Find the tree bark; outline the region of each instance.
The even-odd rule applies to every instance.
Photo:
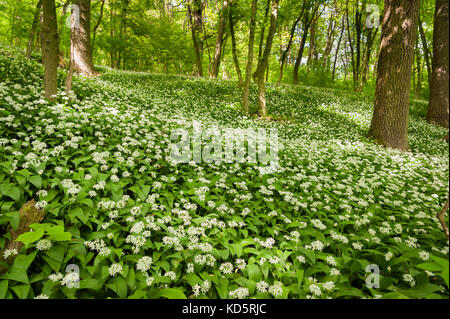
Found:
[[[414,54],[414,41],[416,37],[416,33],[419,10],[420,0],[385,0],[379,60],[377,74],[374,109],[369,135],[383,146],[403,150],[408,150],[408,122],[409,100],[411,80],[411,72]]]
[[[342,18],[342,26],[336,49],[335,56],[333,64],[332,79],[334,82],[335,78],[335,73],[338,56],[338,53],[340,48],[341,42],[345,27],[344,19],[344,15]]]
[[[417,100],[418,98],[419,100],[422,87],[422,79],[421,60],[421,56],[419,50],[419,49],[416,45],[416,49],[415,56],[416,64],[417,75],[416,82],[413,81],[413,85],[415,83],[414,91],[414,95]],[[413,72],[414,75],[416,72]]]
[[[449,34],[449,0],[436,0],[436,4],[434,20],[433,45],[432,74],[430,88],[430,97],[427,115],[427,121],[441,126],[445,128],[449,128]]]
[[[92,56],[91,44],[90,37],[90,12],[91,0],[74,0],[72,4],[78,5],[79,9],[79,25],[73,28],[73,42],[74,42],[72,46],[73,50],[73,65],[74,71],[82,75],[87,76],[94,76],[98,74],[95,70],[93,65]]]
[[[31,28],[27,45],[27,49],[26,54],[27,59],[31,59],[31,54],[33,50],[33,45],[36,32],[38,24],[39,24],[39,20],[42,7],[42,0],[39,0],[36,6],[36,7]]]
[[[222,47],[223,41],[223,35],[225,30],[226,22],[226,14],[228,6],[228,0],[224,0],[223,3],[222,8],[222,12],[220,16],[218,31],[216,42],[214,58],[212,66],[210,73],[210,78],[215,78],[218,76],[221,58]]]
[[[236,43],[234,26],[232,6],[232,0],[230,0],[229,9],[229,20],[230,30],[232,45],[232,54],[235,67],[236,71],[238,77],[239,87],[243,87],[244,83],[241,70],[239,64],[238,56],[237,54]]]
[[[279,0],[272,0],[271,9],[271,14],[269,31],[267,37],[265,44],[264,52],[258,64],[256,72],[254,74],[254,78],[258,85],[259,109],[259,115],[264,118],[267,118],[267,111],[265,93],[265,80],[264,76],[268,66],[268,61],[271,50],[272,49],[273,39],[276,32],[278,16],[278,10]]]
[[[248,113],[249,109],[249,89],[251,77],[253,61],[254,51],[255,30],[256,24],[256,18],[257,0],[252,0],[251,12],[251,16],[249,29],[249,36],[248,53],[246,71],[244,87],[243,102],[243,107],[245,112]]]
[[[329,59],[334,41],[335,39],[335,32],[337,24],[336,18],[339,14],[339,8],[336,2],[336,0],[333,4],[335,8],[332,12],[330,17],[330,21],[327,30],[326,44],[323,56],[323,67],[329,69]]]
[[[191,30],[193,43],[196,56],[197,75],[203,78],[202,46],[201,41],[199,35],[202,31],[203,25],[203,19],[202,15],[203,7],[201,0],[190,0],[188,3],[188,13],[191,26]]]
[[[267,0],[267,2],[265,10],[265,14],[261,31],[260,36],[259,42],[258,59],[259,60],[261,59],[263,51],[263,47],[265,32],[268,16],[270,8],[270,1],[272,0]]]
[[[359,92],[363,90],[364,86],[367,82],[367,75],[369,71],[370,57],[371,59],[373,45],[376,35],[378,31],[378,28],[374,29],[376,30],[370,29],[367,30],[367,39],[365,51],[363,55],[363,63],[361,71],[361,76]]]
[[[93,29],[93,36],[91,49],[93,54],[95,42],[96,38],[96,34],[99,27],[101,23],[103,16],[105,1],[106,0],[102,0],[100,11],[100,15]]]
[[[57,95],[57,76],[58,54],[58,49],[57,45],[58,41],[56,13],[55,4],[55,0],[43,0],[43,4],[42,47],[42,57],[44,68],[44,87],[45,97],[50,100],[55,99],[51,96]]]
[[[419,31],[422,43],[427,70],[428,80],[429,85],[431,83],[431,79],[432,69],[430,59],[431,54],[428,47],[427,41],[420,18],[419,19]]]
[[[278,83],[281,83],[283,76],[284,65],[285,65],[287,55],[291,48],[295,31],[296,28],[303,15],[305,6],[303,4],[301,12],[297,19],[295,21],[290,31],[290,35],[288,43],[286,48],[282,53],[280,65],[280,72],[279,76]]]

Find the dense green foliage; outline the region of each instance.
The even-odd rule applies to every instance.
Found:
[[[102,0],[92,0],[91,15],[91,34],[94,62],[99,65],[107,65],[117,69],[191,75],[193,71],[195,57],[188,17],[186,0],[107,0],[102,10]],[[360,9],[361,5],[353,1],[337,0],[316,0],[309,3],[320,3],[313,42],[314,55],[311,50],[311,31],[308,35],[300,69],[300,82],[307,85],[344,88],[352,89],[352,62],[350,46],[356,50],[355,15],[358,6],[364,23],[371,13]],[[0,42],[13,44],[18,47],[26,48],[37,0],[20,0],[18,1],[0,1]],[[278,27],[269,61],[268,78],[269,82],[276,82],[279,76],[281,55],[289,40],[290,29],[301,12],[303,1],[293,0],[283,0],[280,4]],[[212,65],[222,2],[217,0],[208,0],[203,10],[203,26],[201,34],[203,63],[203,69],[208,70]],[[247,51],[251,0],[234,0],[232,11],[235,26],[237,53],[241,71],[245,70]],[[418,35],[412,82],[412,93],[419,83],[418,96],[427,98],[429,93],[427,72],[422,41]],[[70,6],[64,11],[64,5],[68,4],[68,0],[56,0],[60,41],[59,46],[64,57],[68,61],[70,44],[70,30],[68,26]],[[224,37],[224,45],[219,77],[238,79],[232,56],[230,28],[227,21]],[[421,20],[428,49],[432,49],[434,0],[422,0],[421,5]],[[292,73],[304,28],[300,21],[295,29],[292,47],[288,53],[286,67],[283,78],[283,83],[292,83]],[[376,63],[381,31],[379,27],[374,29],[375,37],[369,58],[367,82],[363,89],[373,93],[376,73]],[[267,35],[268,21],[265,17],[267,1],[258,1],[257,22],[255,49],[257,57],[260,50],[261,34]],[[365,57],[368,29],[364,24],[361,36],[361,60]],[[330,24],[334,26],[330,39],[332,43],[328,61],[324,61],[325,51]],[[376,5],[380,14],[383,9],[383,0],[361,1],[368,5]],[[346,30],[345,9],[347,1],[349,5],[349,19],[350,33]],[[34,49],[40,51],[40,28],[38,25]],[[343,23],[345,28],[339,47],[338,42]],[[333,63],[336,63],[335,77],[332,81]]]
[[[449,146],[441,139],[446,130],[424,122],[421,102],[412,103],[409,134],[412,152],[400,152],[382,148],[365,137],[370,121],[372,98],[364,94],[350,94],[346,91],[268,84],[267,96],[269,111],[280,121],[264,121],[244,115],[240,109],[240,92],[234,81],[210,80],[189,77],[106,70],[97,78],[74,78],[74,97],[61,93],[54,104],[44,100],[41,87],[43,70],[37,62],[24,59],[20,53],[3,51],[0,55],[0,251],[3,257],[11,253],[1,250],[10,235],[5,230],[18,225],[18,210],[28,199],[35,198],[45,210],[45,219],[19,238],[25,245],[12,265],[0,278],[0,298],[159,298],[442,298],[448,298],[448,243],[435,217],[448,194]],[[283,148],[279,151],[281,169],[275,174],[261,175],[254,164],[171,164],[168,159],[169,131],[177,127],[190,127],[194,118],[205,126],[232,127],[277,127]],[[365,284],[368,264],[378,264],[381,273],[380,288],[369,289]],[[71,288],[77,277],[65,270],[71,263],[80,268],[80,288]],[[65,70],[59,76],[61,92]]]

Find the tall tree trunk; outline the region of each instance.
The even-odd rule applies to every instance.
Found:
[[[316,47],[315,43],[316,37],[316,26],[317,18],[314,18],[311,24],[310,29],[309,48],[308,52],[307,65],[307,71],[309,74],[310,68],[314,63],[314,61],[317,55],[316,54]]]
[[[422,22],[419,17],[419,31],[422,43],[427,70],[428,76],[428,83],[431,84],[431,79],[432,69],[430,59],[431,54],[429,50],[425,34],[423,29]]]
[[[95,70],[93,65],[92,56],[91,44],[90,37],[90,12],[91,0],[74,0],[73,3],[79,6],[79,10],[80,16],[79,21],[79,25],[73,29],[74,33],[73,38],[73,66],[75,71],[82,75],[87,76],[93,76],[98,74]]]
[[[218,76],[221,58],[222,47],[223,41],[223,35],[225,30],[228,4],[228,0],[224,0],[223,3],[222,8],[222,12],[220,16],[218,31],[215,49],[214,59],[210,73],[210,77],[212,78],[216,78]]]
[[[254,51],[254,44],[255,34],[256,20],[257,0],[252,0],[251,13],[249,36],[248,53],[246,71],[244,87],[243,102],[243,106],[246,113],[248,113],[249,109],[249,90],[252,70]]]
[[[283,76],[284,65],[285,65],[287,55],[290,50],[292,45],[293,39],[297,25],[301,19],[303,15],[305,7],[303,4],[301,12],[297,19],[295,21],[290,31],[290,35],[289,40],[287,46],[283,52],[282,53],[280,65],[280,72],[279,76],[278,83],[281,83]]]
[[[44,68],[44,90],[46,98],[53,100],[52,96],[57,94],[57,75],[58,53],[58,49],[57,45],[58,41],[57,26],[57,21],[55,5],[55,0],[43,0],[43,9],[42,42],[42,57]]]
[[[436,0],[436,5],[434,18],[433,47],[432,72],[430,90],[430,97],[427,115],[427,121],[441,126],[447,128],[449,127],[449,34],[449,0]]]
[[[335,30],[337,25],[337,21],[335,19],[339,13],[339,9],[335,0],[334,4],[335,8],[332,12],[330,18],[330,20],[327,31],[326,43],[324,52],[323,57],[323,67],[328,69],[329,71],[329,58],[335,38]]]
[[[27,45],[26,55],[27,59],[31,59],[31,54],[33,50],[33,45],[36,32],[38,24],[39,24],[39,19],[41,11],[42,5],[42,0],[39,0],[36,6],[36,7],[31,28]]]
[[[422,85],[422,78],[421,61],[421,57],[420,52],[418,46],[416,46],[416,50],[415,55],[416,63],[417,77],[414,90],[414,95],[417,100],[418,98],[419,100],[421,91]]]
[[[203,27],[203,19],[202,15],[203,7],[201,0],[190,0],[188,3],[188,12],[191,28],[192,37],[196,58],[197,75],[203,78],[203,72],[202,51],[202,44],[199,35],[202,31]]]
[[[342,25],[340,35],[338,41],[338,43],[336,49],[335,56],[333,64],[332,79],[334,82],[335,78],[335,73],[338,56],[339,51],[343,34],[344,32],[345,26],[344,19],[344,15],[342,18]]]
[[[367,75],[369,71],[370,57],[371,59],[373,45],[376,35],[378,31],[378,28],[374,29],[376,30],[370,29],[367,30],[367,39],[365,51],[363,55],[363,63],[361,71],[361,76],[359,92],[363,90],[364,86],[367,82]]]
[[[261,31],[260,36],[259,42],[258,59],[259,60],[261,59],[263,51],[263,47],[265,32],[267,22],[270,8],[270,1],[272,0],[267,0],[267,2],[265,10],[265,14]]]
[[[66,80],[66,94],[70,94],[69,93],[72,89],[72,83],[74,68],[74,46],[75,42],[74,40],[76,23],[75,14],[73,8],[72,7],[71,16],[70,24],[71,22],[70,43],[70,50],[69,63],[69,67],[68,74]]]
[[[299,47],[299,49],[296,60],[294,65],[293,76],[293,83],[294,85],[298,85],[299,69],[301,62],[308,33],[309,25],[305,25],[303,33]]]
[[[236,46],[235,32],[234,28],[233,13],[232,8],[233,10],[232,3],[233,5],[232,0],[230,0],[229,9],[229,20],[230,30],[232,45],[232,54],[235,67],[238,78],[239,83],[239,87],[243,87],[244,83],[241,70],[239,64],[239,63]]]
[[[299,49],[296,60],[294,65],[293,76],[293,84],[296,85],[298,84],[298,77],[299,69],[305,46],[308,34],[309,29],[313,20],[315,17],[320,5],[320,2],[314,6],[311,11],[310,2],[307,2],[304,16],[303,21],[303,33],[300,44]]]
[[[101,23],[103,16],[105,1],[106,0],[102,0],[100,11],[100,15],[93,29],[93,36],[91,49],[93,54],[94,48],[96,37],[97,31]]]
[[[265,44],[264,52],[258,64],[257,69],[254,74],[254,78],[258,85],[259,109],[259,115],[264,118],[268,117],[267,116],[267,111],[265,93],[265,77],[264,79],[265,72],[268,66],[269,57],[272,47],[274,35],[275,35],[277,26],[279,0],[272,0],[271,9],[271,14],[269,31],[267,37]]]
[[[408,116],[411,79],[411,72],[414,54],[414,41],[416,37],[416,33],[419,10],[420,0],[385,0],[381,41],[375,96],[374,110],[369,135],[379,143],[387,147],[403,150],[409,149],[408,142]]]

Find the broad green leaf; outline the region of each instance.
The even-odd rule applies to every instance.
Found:
[[[33,243],[39,240],[44,234],[44,230],[40,229],[35,231],[30,231],[19,235],[16,241],[19,241],[25,244],[26,245]]]
[[[171,288],[166,288],[161,291],[161,296],[170,299],[186,299],[186,297],[184,293],[179,289]]]

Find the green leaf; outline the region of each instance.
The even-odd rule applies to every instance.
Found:
[[[415,266],[421,269],[426,270],[433,272],[437,272],[442,270],[443,268],[444,270],[444,266],[441,265],[436,263],[422,263]]]
[[[19,255],[14,261],[14,263],[7,273],[5,274],[5,278],[20,282],[22,283],[29,284],[29,278],[28,280],[27,270],[29,266],[33,261],[37,253],[38,252],[34,252],[29,255]]]
[[[12,199],[17,202],[18,201],[20,200],[20,189],[12,184],[0,184],[0,192],[2,195],[10,197]]]
[[[440,275],[443,279],[447,286],[448,289],[449,287],[449,267],[446,268],[442,271]]]
[[[42,185],[42,180],[41,176],[37,175],[31,177],[27,180],[32,184],[37,188],[40,189]]]
[[[59,226],[51,226],[46,228],[47,234],[48,232],[49,238],[50,240],[59,241],[70,241],[72,237],[71,233],[69,232],[64,232],[64,228],[65,227],[57,225]]]
[[[393,292],[385,294],[384,294],[382,298],[385,299],[409,299],[408,297],[401,293],[397,292]]]
[[[1,281],[0,282],[0,299],[4,299],[5,298],[8,291],[8,280],[3,280]]]
[[[16,294],[19,299],[26,299],[29,293],[30,289],[30,285],[16,285],[18,286],[14,286],[11,288]]]
[[[24,233],[18,236],[19,237],[15,240],[18,241],[19,241],[25,244],[26,245],[33,243],[39,240],[44,234],[44,230],[40,229],[41,230],[32,231]]]
[[[146,292],[142,290],[138,290],[136,291],[131,295],[127,297],[129,298],[127,299],[142,299],[146,296]]]
[[[448,268],[449,266],[449,261],[450,260],[446,259],[440,257],[434,256],[430,256],[431,259],[445,268]]]
[[[258,265],[254,264],[248,264],[247,267],[248,275],[249,279],[254,280],[252,281],[259,282],[261,279],[261,273],[260,268]]]
[[[186,299],[186,297],[184,293],[181,290],[173,288],[166,288],[161,291],[161,296],[170,299]]]
[[[120,298],[126,298],[127,294],[127,284],[126,280],[122,277],[118,277],[116,278],[115,278],[108,284],[106,286],[113,290]]]

